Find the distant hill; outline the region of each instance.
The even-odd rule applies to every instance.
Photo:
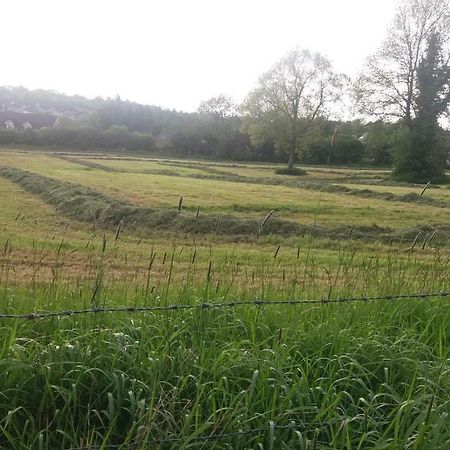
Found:
[[[185,116],[188,114],[149,105],[144,105],[134,102],[120,100],[119,95],[115,99],[98,97],[91,99],[76,95],[72,96],[50,90],[32,90],[22,87],[0,87],[0,110],[3,114],[0,119],[0,127],[9,119],[15,122],[13,115],[20,122],[23,118],[26,122],[25,116],[20,117],[13,114],[35,114],[29,118],[35,121],[38,128],[40,121],[45,122],[47,127],[52,120],[61,117],[74,121],[86,123],[104,128],[116,125],[126,126],[130,131],[136,131],[158,135],[170,122],[179,117]]]
[[[53,91],[45,90],[32,90],[22,87],[0,87],[0,109],[26,113],[48,113],[56,115],[66,114],[78,114],[91,112],[98,108],[98,100],[90,100],[80,96],[71,96]]]

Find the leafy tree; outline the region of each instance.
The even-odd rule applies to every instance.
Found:
[[[447,109],[450,102],[450,65],[443,59],[441,39],[439,33],[433,33],[428,37],[426,53],[417,69],[417,83],[416,116],[410,128],[409,138],[396,158],[394,176],[399,179],[414,182],[425,182],[431,180],[439,181],[445,178],[444,169],[446,155],[441,151],[440,140],[441,133],[438,120]]]
[[[316,121],[315,125],[312,130],[303,141],[300,157],[302,161],[312,164],[354,164],[360,162],[364,154],[364,145],[358,139],[363,133],[363,126],[359,121],[343,122],[329,121],[321,119]]]
[[[231,97],[223,95],[219,95],[219,96],[211,98],[205,101],[202,101],[197,111],[200,114],[216,116],[222,118],[230,117],[234,117],[238,115],[238,106],[234,102]]]
[[[279,152],[287,152],[289,156],[288,161],[288,168],[292,171],[301,139],[305,137],[317,117],[324,113],[327,105],[339,98],[344,79],[333,72],[330,62],[318,53],[313,53],[307,50],[294,49],[278,62],[267,72],[263,74],[259,80],[257,88],[250,93],[242,106],[244,114],[244,121],[243,128],[250,136],[253,145],[259,145],[266,140],[273,139]]]
[[[164,131],[164,136],[166,140],[165,150],[172,153],[178,154],[208,156],[213,158],[232,159],[251,159],[250,144],[248,136],[240,132],[241,124],[239,117],[226,117],[213,113],[193,113],[182,116],[168,125]]]
[[[203,139],[207,144],[212,155],[217,157],[237,159],[250,159],[248,136],[244,135],[240,130],[241,126],[241,120],[238,114],[238,107],[231,98],[220,94],[218,97],[213,97],[201,103],[198,109],[198,118]]]
[[[385,165],[392,164],[393,160],[393,155],[398,143],[398,133],[399,125],[387,123],[381,121],[377,121],[367,124],[365,132],[361,136],[361,140],[365,146],[365,156],[368,162],[375,165]]]
[[[356,84],[356,92],[359,108],[362,113],[389,119],[402,120],[410,130],[416,113],[418,90],[418,67],[425,54],[429,36],[435,33],[444,39],[448,36],[450,25],[450,10],[448,0],[404,0],[398,10],[393,23],[389,30],[388,35],[380,49],[369,58],[365,69]]]

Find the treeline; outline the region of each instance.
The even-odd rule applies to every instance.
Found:
[[[83,125],[68,127],[44,128],[36,130],[15,129],[13,130],[2,129],[0,132],[0,145],[10,145],[44,147],[74,148],[87,150],[91,148],[96,149],[118,149],[141,152],[153,152],[156,150],[155,141],[151,135],[134,131],[129,131],[126,127],[120,126],[113,126],[105,130],[95,128]]]
[[[32,91],[22,88],[0,88],[0,106],[3,110],[22,109],[31,112],[50,112],[59,115],[55,127],[29,130],[0,128],[0,145],[21,145],[86,149],[110,149],[168,155],[242,161],[287,162],[289,157],[288,149],[277,146],[275,140],[266,137],[255,142],[236,106],[226,97],[218,97],[202,103],[198,111],[194,113],[184,113],[122,100],[118,97],[114,99],[89,99],[42,90]],[[365,124],[359,121],[342,122],[332,121],[319,117],[299,145],[297,156],[299,162],[311,164],[356,164],[391,165],[398,141],[399,129],[398,125],[380,122]]]

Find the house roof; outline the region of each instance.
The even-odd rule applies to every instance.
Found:
[[[16,126],[20,126],[24,123],[28,121],[33,128],[37,129],[47,127],[53,127],[57,117],[50,114],[38,113],[24,113],[9,111],[0,110],[0,126],[4,126],[2,125],[9,120],[13,122]]]

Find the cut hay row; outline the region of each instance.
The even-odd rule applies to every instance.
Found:
[[[320,192],[341,194],[359,197],[393,202],[408,203],[413,203],[418,205],[431,206],[442,208],[450,208],[450,204],[448,202],[425,196],[420,195],[420,191],[400,195],[389,192],[382,192],[365,189],[356,189],[337,184],[326,183],[324,182],[304,181],[292,179],[284,179],[268,177],[250,177],[242,175],[238,175],[231,172],[219,170],[204,164],[186,163],[170,161],[158,161],[158,163],[176,168],[179,167],[204,171],[204,174],[183,174],[176,172],[167,170],[144,170],[136,171],[113,168],[106,165],[89,161],[85,161],[74,157],[62,157],[62,159],[88,167],[94,168],[109,172],[126,173],[138,173],[160,175],[175,176],[188,178],[203,179],[237,183],[258,184],[279,186],[280,185],[292,188],[298,188]]]
[[[71,156],[67,156],[63,154],[56,154],[52,155],[62,160],[81,165],[82,166],[107,172],[118,173],[138,173],[126,169],[115,168],[89,160],[85,160],[75,157]],[[164,169],[159,170],[143,170],[139,172],[145,174],[163,175],[170,176],[181,176],[181,174],[172,170]],[[116,160],[120,160],[120,158],[116,158]],[[140,161],[145,161],[141,159]]]
[[[367,189],[355,189],[336,184],[321,183],[315,182],[305,182],[287,179],[283,180],[266,177],[250,177],[239,175],[225,175],[213,174],[207,175],[197,174],[187,175],[192,178],[209,179],[239,183],[245,183],[271,185],[282,185],[287,187],[304,189],[321,192],[349,195],[365,198],[404,203],[412,203],[420,205],[432,206],[442,208],[450,208],[449,202],[442,201],[429,197],[420,196],[420,194],[413,192],[407,194],[401,195],[394,194],[390,192],[379,192]]]
[[[4,167],[0,169],[0,175],[18,184],[30,193],[37,195],[60,212],[79,221],[91,222],[108,227],[120,225],[129,229],[160,230],[179,231],[189,233],[214,233],[226,235],[247,236],[274,234],[282,236],[298,236],[311,235],[336,239],[348,239],[375,240],[387,242],[396,242],[404,240],[411,243],[419,234],[424,237],[434,232],[434,245],[446,242],[450,237],[450,225],[423,225],[395,231],[386,227],[360,225],[327,227],[315,224],[303,224],[272,217],[261,226],[264,216],[259,220],[239,216],[225,215],[201,214],[201,206],[195,213],[177,208],[172,209],[140,208],[77,184],[61,181],[16,168]]]

